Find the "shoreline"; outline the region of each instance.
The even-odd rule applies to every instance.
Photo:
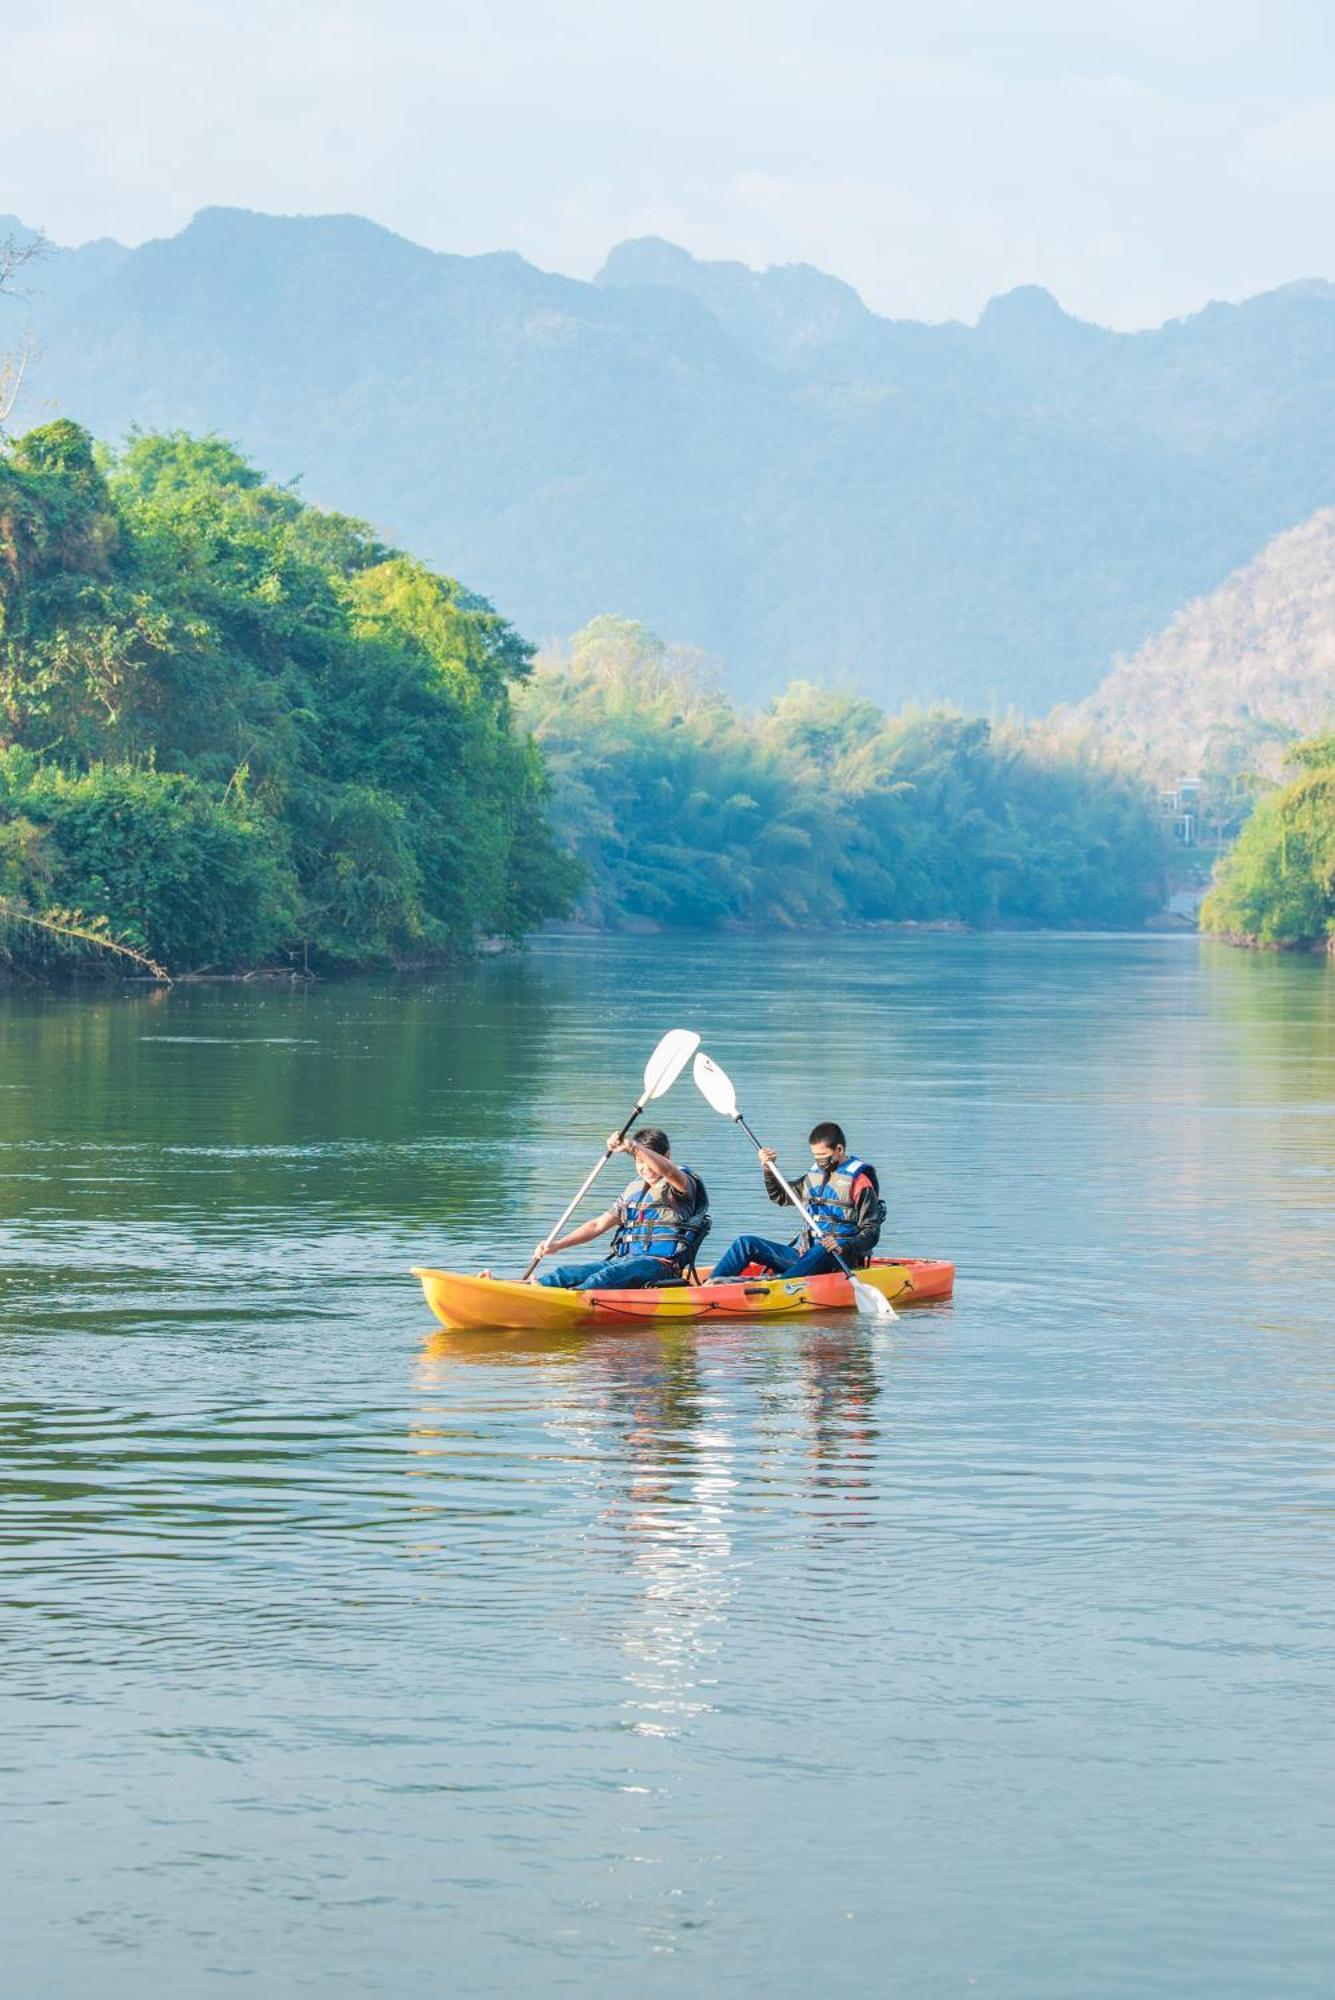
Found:
[[[467,950],[457,948],[400,962],[326,968],[263,966],[241,970],[201,969],[174,974],[162,981],[147,973],[86,964],[43,976],[0,965],[0,992],[54,992],[138,989],[153,992],[216,985],[304,988],[371,978],[428,978],[488,959],[517,956],[547,940],[686,939],[724,943],[743,940],[790,941],[838,937],[956,937],[962,939],[1039,936],[1053,939],[1174,938],[1247,945],[1252,949],[1302,954],[1309,947],[1213,936],[1170,916],[1123,928],[1002,924],[980,927],[952,919],[855,921],[815,926],[729,924],[710,927],[663,926],[648,920],[612,927],[562,920],[549,923],[519,939],[482,938]],[[1326,946],[1311,946],[1313,955],[1335,954],[1335,938]]]
[[[1202,932],[1201,935],[1215,942],[1254,952],[1278,955],[1329,957],[1335,960],[1335,932],[1325,939],[1283,940],[1266,940],[1255,934]]]

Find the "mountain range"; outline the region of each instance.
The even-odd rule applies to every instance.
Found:
[[[893,708],[916,699],[1036,712],[1089,695],[1116,656],[1131,654],[1187,601],[1211,591],[1277,534],[1335,502],[1335,286],[1312,280],[1131,335],[1074,320],[1041,288],[1023,287],[991,302],[974,325],[900,322],[872,314],[849,286],[812,268],[705,263],[656,238],[620,244],[592,283],[544,273],[511,252],[465,257],[429,251],[355,216],[288,218],[209,208],[177,235],[130,249],[104,240],[50,256],[29,272],[40,352],[26,390],[26,420],[67,413],[113,442],[134,426],[220,432],[308,499],[366,517],[387,537],[485,592],[532,639],[554,639],[611,610],[718,655],[733,693],[760,701],[798,675],[849,684]]]

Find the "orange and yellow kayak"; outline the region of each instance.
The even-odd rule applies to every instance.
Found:
[[[854,1309],[852,1287],[841,1272],[794,1279],[760,1275],[720,1281],[639,1289],[580,1292],[414,1266],[432,1312],[444,1327],[460,1330],[562,1331],[613,1322],[681,1322],[747,1318],[771,1318]],[[876,1261],[858,1271],[858,1278],[883,1293],[897,1308],[951,1297],[956,1267],[945,1261],[907,1258]]]

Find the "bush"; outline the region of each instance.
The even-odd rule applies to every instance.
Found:
[[[42,764],[28,752],[0,751],[0,893],[11,911],[32,915],[60,911],[77,923],[100,920],[107,934],[176,970],[258,964],[278,951],[291,933],[295,881],[275,849],[273,823],[231,803],[220,803],[183,775],[99,766],[75,775]],[[35,971],[57,957],[98,959],[96,948],[81,948],[10,916],[1,947],[9,964]]]

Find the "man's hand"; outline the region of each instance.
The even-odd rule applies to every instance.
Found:
[[[537,1262],[542,1260],[550,1254],[554,1246],[549,1239],[543,1239],[536,1247],[533,1254],[533,1261]]]
[[[827,1232],[821,1236],[819,1240],[826,1251],[833,1253],[838,1252],[838,1238],[831,1233]]]
[[[763,1168],[773,1165],[777,1159],[777,1150],[769,1147],[760,1147],[758,1151],[758,1158]]]

